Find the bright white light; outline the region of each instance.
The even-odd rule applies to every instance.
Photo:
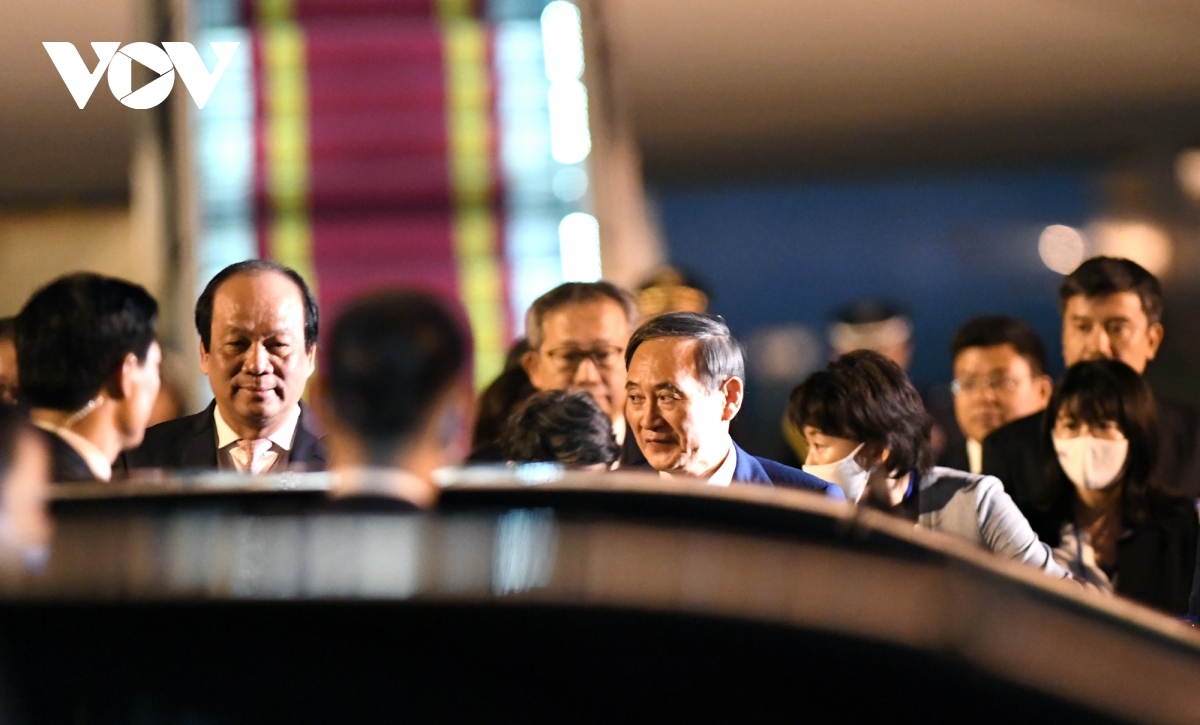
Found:
[[[1092,240],[1097,255],[1126,258],[1137,263],[1155,275],[1160,275],[1167,271],[1173,255],[1173,244],[1166,231],[1156,225],[1140,221],[1102,220],[1088,227],[1088,237]]]
[[[1195,200],[1200,201],[1200,149],[1190,149],[1182,152],[1179,156],[1176,163],[1176,174],[1181,187],[1185,193]]]
[[[578,80],[582,78],[584,66],[584,54],[580,11],[574,4],[563,0],[555,0],[546,6],[541,16],[541,24],[546,75],[551,82]]]
[[[548,101],[550,122],[551,154],[554,160],[562,164],[572,164],[580,162],[587,157],[591,149],[591,142],[588,122],[587,91],[580,81],[560,81],[552,84],[548,92]]]
[[[577,212],[569,214],[560,221],[559,230],[560,252],[564,282],[576,281],[585,282],[598,281],[601,277],[601,261],[599,227],[596,218],[587,213]]]
[[[1060,274],[1070,274],[1085,258],[1085,239],[1078,229],[1063,225],[1049,225],[1042,231],[1038,244],[1038,251],[1042,261],[1049,269]]]

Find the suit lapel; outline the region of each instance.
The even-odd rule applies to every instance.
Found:
[[[294,436],[292,449],[289,458],[291,464],[308,464],[316,462],[323,465],[325,461],[324,451],[319,443],[323,433],[313,414],[302,401],[300,405],[301,413]]]
[[[772,486],[763,468],[754,457],[749,455],[735,443],[733,443],[733,452],[736,456],[736,463],[733,478],[735,482]]]
[[[188,469],[214,469],[218,468],[217,451],[217,440],[214,416],[215,400],[198,416],[191,436],[184,442],[180,457],[181,467]]]

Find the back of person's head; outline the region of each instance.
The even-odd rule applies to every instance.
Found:
[[[638,327],[631,337],[625,353],[626,368],[628,368],[638,348],[647,341],[664,338],[697,340],[695,366],[698,378],[708,392],[715,390],[731,377],[745,379],[745,363],[742,348],[720,316],[688,312],[671,312],[652,318]]]
[[[419,292],[396,291],[373,294],[350,304],[336,321],[329,340],[322,392],[324,401],[339,423],[359,440],[374,465],[391,466],[411,440],[429,425],[436,425],[439,437],[447,448],[456,444],[465,419],[431,420],[454,385],[466,383],[471,356],[471,343],[454,314],[438,298]]]
[[[194,323],[204,351],[210,350],[213,322],[214,301],[217,293],[222,285],[232,278],[244,275],[279,274],[289,279],[296,285],[303,304],[305,348],[309,350],[317,343],[319,334],[319,308],[315,297],[302,275],[290,268],[276,262],[264,259],[249,259],[229,265],[216,274],[208,283],[197,300],[194,312]]]
[[[34,293],[17,317],[15,335],[20,376],[19,386],[22,402],[31,407],[69,411],[81,408],[96,396],[130,353],[144,363],[151,345],[155,342],[158,304],[143,287],[121,280],[91,273],[77,273],[60,278]]]
[[[888,466],[890,475],[898,476],[915,470],[921,476],[932,466],[931,421],[925,410],[920,396],[901,368],[885,355],[869,350],[859,350],[841,356],[829,363],[826,370],[814,373],[791,392],[787,413],[789,420],[800,430],[810,427],[825,435],[860,442],[866,457],[874,459],[889,451]]]
[[[589,394],[583,391],[548,391],[537,393],[530,397],[514,412],[505,426],[502,442],[505,459],[518,462],[557,462],[569,468],[603,467],[609,469],[619,456],[619,448],[614,435],[611,422]]]
[[[13,341],[15,336],[15,317],[0,317],[0,342]]]
[[[472,439],[472,454],[499,443],[505,423],[518,405],[535,391],[527,373],[521,363],[522,356],[530,350],[528,340],[522,339],[512,345],[507,355],[505,370],[480,394],[477,407],[476,421]]]
[[[1156,404],[1152,391],[1142,376],[1122,361],[1111,359],[1098,359],[1079,362],[1067,369],[1055,389],[1047,410],[1043,434],[1043,443],[1048,451],[1054,451],[1053,432],[1057,418],[1064,410],[1074,420],[1087,424],[1092,431],[1103,428],[1106,423],[1115,423],[1130,443],[1122,475],[1126,513],[1136,521],[1146,513],[1146,495],[1157,486],[1152,477],[1158,458],[1158,433]],[[1058,472],[1062,490],[1069,490],[1071,484],[1065,481],[1065,476]]]
[[[1001,315],[973,317],[960,327],[953,338],[950,347],[952,361],[958,358],[960,353],[971,348],[986,348],[1007,345],[1012,347],[1016,353],[1028,363],[1032,375],[1036,377],[1046,374],[1047,366],[1047,356],[1045,346],[1040,336],[1030,325],[1016,318]]]
[[[604,300],[609,300],[620,306],[630,326],[636,324],[638,316],[637,307],[633,296],[625,289],[607,281],[595,282],[569,282],[560,285],[542,295],[533,302],[526,315],[526,333],[530,348],[535,350],[541,347],[544,334],[543,323],[547,315],[568,305]]]
[[[1063,279],[1058,291],[1059,315],[1065,314],[1068,300],[1077,296],[1088,298],[1102,297],[1117,293],[1128,292],[1136,294],[1140,300],[1142,309],[1151,325],[1161,322],[1163,308],[1161,287],[1157,278],[1138,264],[1128,259],[1102,256],[1088,259]]]

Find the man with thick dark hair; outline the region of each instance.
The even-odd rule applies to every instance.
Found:
[[[1120,360],[1141,374],[1158,353],[1163,337],[1161,288],[1155,276],[1129,259],[1098,257],[1087,260],[1063,280],[1057,297],[1062,320],[1062,354],[1067,367],[1081,361],[1104,358]],[[1044,512],[1051,497],[1046,478],[1047,466],[1053,463],[1053,453],[1042,446],[1043,414],[1039,412],[1004,425],[988,436],[983,444],[983,472],[999,477],[1029,520],[1037,520]],[[1200,494],[1200,415],[1188,404],[1157,398],[1160,447],[1154,479],[1167,492],[1194,498]]]
[[[957,424],[966,437],[965,444],[950,446],[938,461],[941,466],[978,473],[982,471],[982,441],[997,428],[1014,420],[1039,412],[1045,408],[1054,383],[1046,373],[1046,355],[1044,346],[1036,331],[1021,320],[1004,316],[984,316],[971,319],[960,327],[950,345],[954,377],[951,387]]]
[[[195,317],[201,367],[208,377],[215,401],[203,412],[161,423],[148,429],[144,444],[124,457],[127,468],[216,469],[254,474],[292,470],[324,470],[325,460],[321,428],[300,398],[315,367],[319,319],[316,301],[304,279],[293,270],[268,260],[248,260],[228,266],[211,279],[196,303]]]
[[[633,328],[637,323],[637,308],[633,297],[625,290],[609,282],[567,282],[539,297],[531,306],[526,316],[526,332],[531,350],[523,356],[523,365],[534,388],[538,390],[561,390],[576,388],[587,391],[612,421],[614,434],[622,447],[621,466],[645,466],[645,460],[632,440],[624,417],[626,372],[622,360]]]
[[[627,414],[631,430],[650,465],[664,476],[684,475],[722,486],[739,483],[800,488],[843,499],[840,489],[814,476],[775,462],[749,455],[734,442],[729,433],[730,423],[740,410],[745,392],[743,350],[719,317],[683,312],[665,314],[645,322],[634,333],[625,352],[627,370]]]
[[[596,470],[608,470],[617,459],[620,451],[612,431],[611,422],[591,396],[582,391],[544,391],[535,394],[525,401],[512,415],[505,426],[502,444],[505,460],[517,462],[557,462],[568,468]]]
[[[471,341],[459,321],[440,301],[426,294],[413,292],[384,292],[355,301],[336,322],[329,340],[328,361],[312,396],[327,425],[331,469],[335,472],[335,498],[386,498],[422,507],[432,504],[438,491],[431,478],[436,469],[461,463],[468,449],[473,393],[470,381]]]
[[[65,276],[34,293],[17,317],[15,334],[19,372],[19,394],[35,425],[45,432],[53,460],[52,478],[56,481],[108,481],[112,476],[112,464],[121,452],[141,443],[160,384],[161,349],[156,339],[157,303],[142,287],[121,280],[88,273]]]

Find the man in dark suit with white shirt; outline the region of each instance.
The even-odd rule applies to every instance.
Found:
[[[249,260],[226,267],[211,280],[196,303],[195,315],[201,367],[208,377],[215,399],[205,411],[148,428],[143,445],[125,455],[126,468],[192,469],[216,469],[255,474],[293,470],[325,470],[325,454],[320,426],[300,398],[315,368],[319,315],[315,299],[301,275],[286,267],[266,260]]]
[[[800,470],[745,453],[729,435],[729,425],[740,409],[744,395],[744,360],[741,348],[721,318],[684,311],[659,315],[640,326],[631,337],[625,353],[627,372],[625,416],[649,465],[665,476],[685,476],[714,485],[746,484],[795,488],[844,499],[840,488]]]

